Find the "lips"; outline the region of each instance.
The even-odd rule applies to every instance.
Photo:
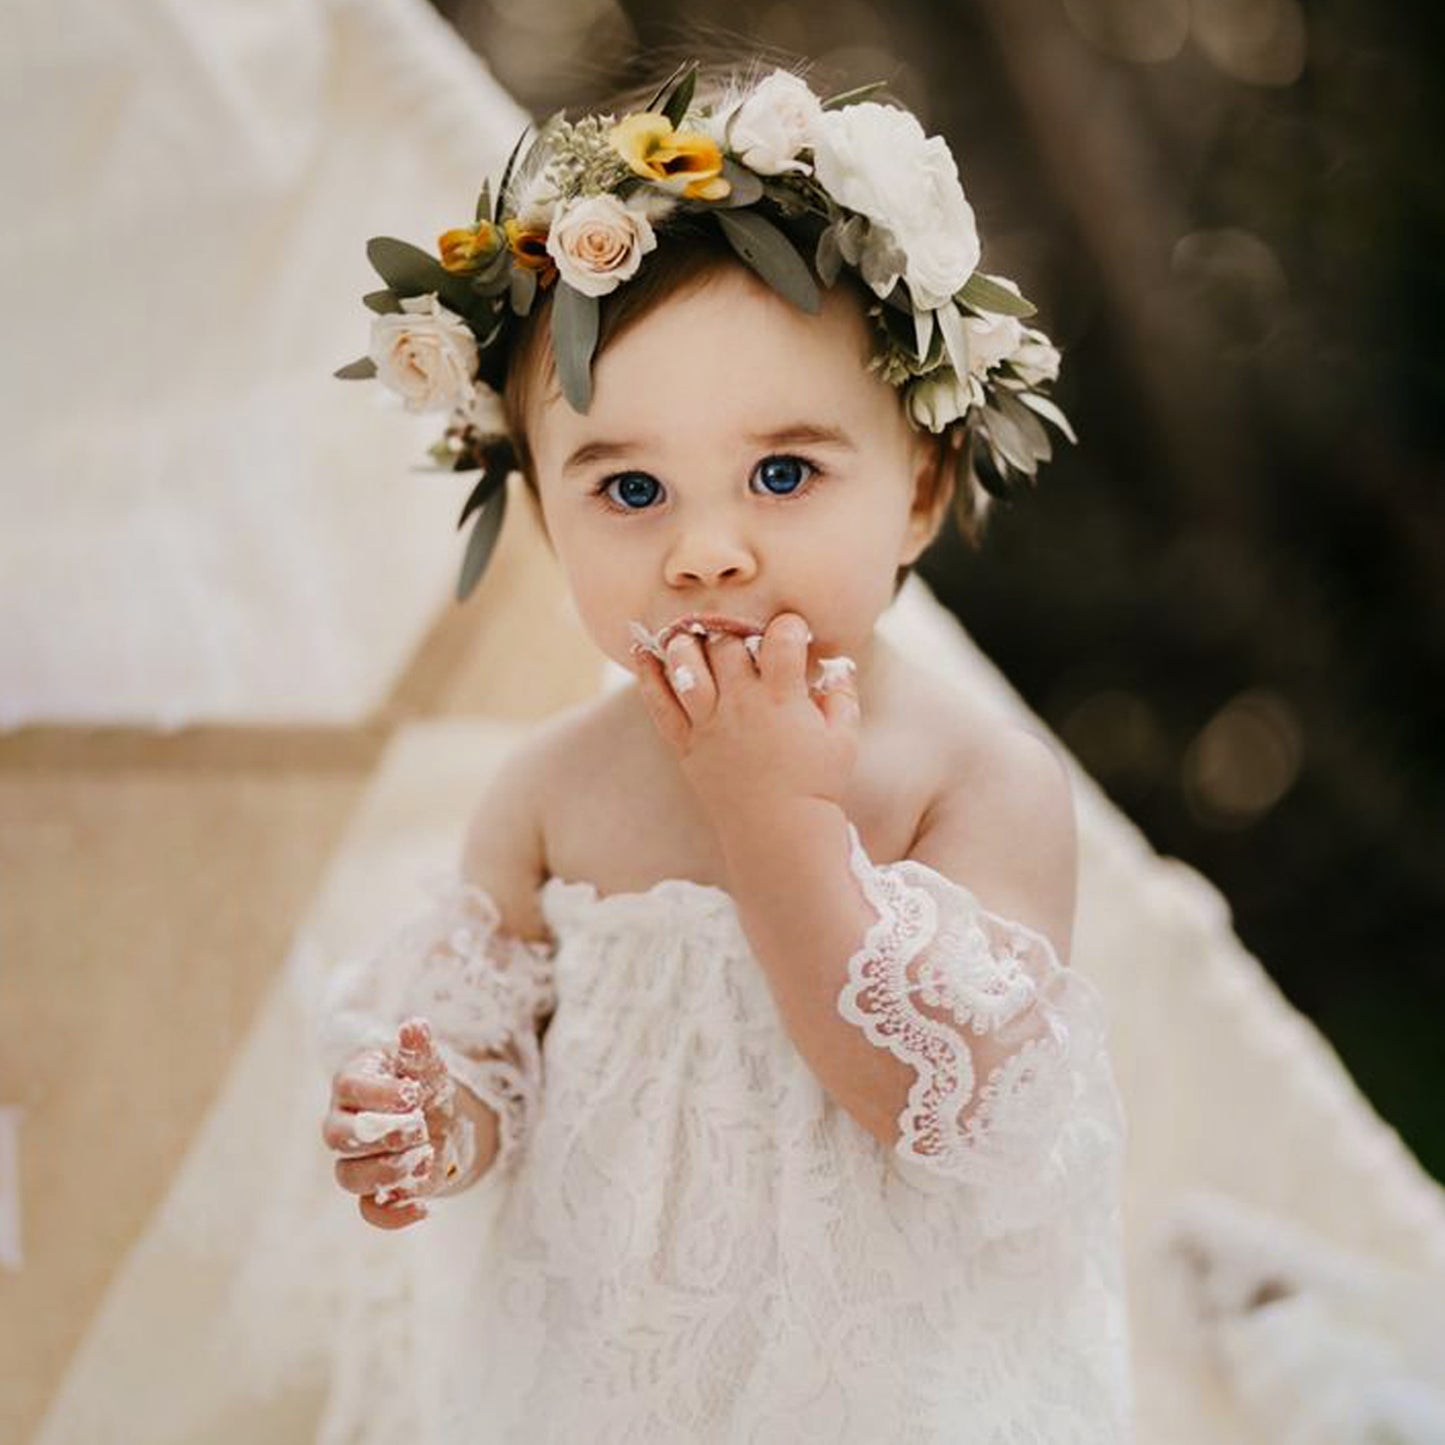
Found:
[[[709,632],[725,632],[745,638],[754,635],[760,635],[764,630],[763,626],[747,622],[721,614],[689,614],[675,620],[657,634],[658,647],[664,648],[674,635],[688,629],[700,635]]]

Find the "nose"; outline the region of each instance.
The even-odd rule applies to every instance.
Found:
[[[757,564],[752,550],[738,539],[727,535],[714,526],[695,529],[679,537],[669,552],[666,565],[667,581],[673,585],[697,584],[704,586],[713,586],[721,582],[735,582],[749,580],[756,574]]]

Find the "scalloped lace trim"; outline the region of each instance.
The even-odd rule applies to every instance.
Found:
[[[485,889],[453,875],[432,874],[422,882],[432,901],[428,911],[399,930],[369,960],[339,968],[327,991],[320,1045],[326,1064],[333,1071],[362,1047],[391,1047],[398,1023],[412,1015],[427,1018],[450,1072],[498,1114],[500,1147],[492,1169],[503,1174],[512,1170],[541,1103],[543,1068],[537,1026],[557,1005],[553,962],[555,945],[516,938],[501,929],[499,909]]]
[[[839,1014],[916,1071],[906,1104],[898,1116],[897,1155],[939,1176],[1022,1198],[1049,1174],[1050,1153],[1067,1121],[1102,1033],[1098,995],[1086,980],[1064,967],[1044,934],[985,909],[968,889],[914,859],[876,867],[850,822],[850,865],[879,917],[848,962],[848,980],[837,999]]]

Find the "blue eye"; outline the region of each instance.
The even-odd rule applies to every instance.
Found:
[[[596,489],[610,501],[615,501],[631,512],[638,512],[651,503],[662,489],[657,485],[657,477],[651,477],[642,471],[621,471],[614,477],[609,477]],[[617,496],[613,496],[614,485],[618,491]]]
[[[764,457],[753,476],[762,478],[763,484],[775,497],[788,497],[808,480],[808,475],[818,470],[811,461],[806,461],[801,457]]]

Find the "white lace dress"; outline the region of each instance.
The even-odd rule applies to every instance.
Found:
[[[850,824],[851,864],[879,916],[850,960],[839,1013],[916,1070],[892,1151],[831,1100],[791,1042],[726,891],[674,878],[639,893],[600,896],[590,883],[550,878],[539,895],[554,945],[525,944],[500,933],[491,899],[459,880],[437,888],[435,907],[336,993],[328,1045],[333,1059],[412,1012],[431,1017],[454,1071],[500,1111],[503,1152],[475,1189],[495,1192],[490,1231],[447,1271],[460,1305],[428,1355],[408,1438],[439,1442],[670,1442],[867,1442],[975,1442],[986,1445],[1096,1445],[1133,1439],[1119,1198],[1126,1125],[1106,1049],[1102,1000],[1091,981],[1062,966],[1044,936],[984,910],[968,890],[912,859],[875,867]],[[439,1215],[467,1195],[434,1201]],[[541,1048],[535,1024],[552,1014]]]

